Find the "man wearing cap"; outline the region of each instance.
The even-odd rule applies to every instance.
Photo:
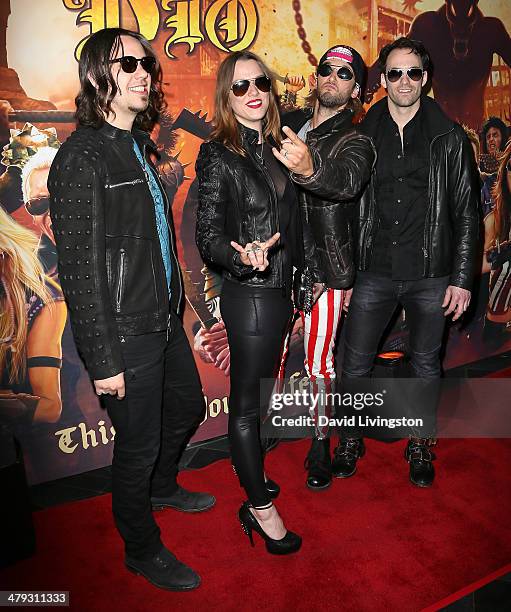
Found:
[[[410,334],[409,352],[411,376],[420,380],[420,388],[438,388],[437,382],[441,374],[440,352],[447,315],[458,320],[468,308],[477,260],[479,233],[478,203],[480,195],[479,179],[471,146],[462,127],[448,118],[434,100],[422,94],[428,78],[429,56],[421,42],[401,37],[381,50],[379,57],[382,84],[388,95],[369,110],[361,126],[362,131],[373,139],[378,154],[376,167],[370,187],[361,199],[358,225],[357,272],[346,329],[342,380],[348,385],[353,378],[369,377],[381,338],[398,305],[404,306]],[[434,476],[431,431],[413,432],[405,451],[411,483],[420,487],[431,486]],[[337,477],[345,478],[355,474],[357,461],[365,452],[361,432],[350,431],[343,436],[334,471]],[[420,395],[406,408],[418,411]],[[437,404],[428,401],[425,411],[434,413]]]
[[[330,392],[336,376],[334,361],[334,346],[343,307],[348,307],[355,271],[353,252],[352,219],[356,211],[356,204],[370,178],[375,158],[374,148],[370,139],[357,133],[353,122],[362,112],[361,98],[366,69],[363,59],[354,48],[344,45],[338,45],[328,50],[321,58],[316,75],[316,87],[313,91],[310,108],[289,113],[283,119],[285,139],[280,150],[273,149],[275,156],[292,172],[291,177],[300,188],[301,205],[312,231],[326,282],[324,291],[314,306],[311,314],[302,314],[304,326],[305,369],[312,383],[319,390]],[[308,471],[307,486],[314,491],[330,487],[332,476],[328,434],[318,428],[305,464]]]

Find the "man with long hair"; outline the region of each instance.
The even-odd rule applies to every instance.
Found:
[[[182,298],[182,286],[167,195],[150,157],[157,151],[148,134],[164,107],[160,65],[151,47],[142,35],[113,27],[93,34],[84,45],[79,62],[80,91],[76,99],[78,128],[61,147],[52,166],[48,182],[53,227],[59,258],[59,277],[67,300],[76,344],[98,394],[103,400],[116,432],[112,470],[112,503],[115,522],[125,543],[125,566],[158,587],[173,590],[190,590],[200,585],[200,577],[163,546],[151,509],[170,507],[191,513],[208,509],[216,502],[212,495],[188,492],[176,483],[180,454],[203,417],[205,405],[198,373],[179,315]]]
[[[361,101],[366,69],[363,59],[354,48],[344,45],[336,45],[326,51],[320,59],[315,79],[315,87],[309,100],[310,108],[289,113],[282,118],[287,136],[281,153],[275,152],[281,162],[293,172],[292,177],[300,188],[301,205],[311,229],[326,282],[324,291],[314,305],[311,314],[302,314],[304,330],[305,369],[316,391],[330,392],[336,378],[334,352],[343,308],[348,309],[355,272],[354,256],[353,225],[357,202],[370,178],[375,157],[374,147],[368,138],[357,133],[354,124],[363,110]],[[306,484],[309,489],[317,491],[329,488],[332,478],[332,468],[328,432],[318,427],[305,463],[307,474]]]

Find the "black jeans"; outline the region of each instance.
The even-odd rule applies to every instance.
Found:
[[[411,374],[415,377],[426,379],[439,379],[441,375],[440,353],[445,325],[444,309],[442,307],[446,289],[449,284],[449,277],[427,278],[414,281],[397,281],[367,272],[360,272],[357,276],[346,320],[345,345],[342,377],[344,390],[349,389],[349,378],[369,376],[373,367],[375,356],[383,334],[398,305],[404,306],[409,331],[410,359]],[[428,397],[435,398],[438,386],[435,382],[433,392],[428,388]],[[359,431],[345,431],[344,435],[359,437]],[[436,405],[431,407],[432,412],[436,409]]]
[[[230,379],[229,418],[228,429],[232,461],[237,474],[251,504],[256,507],[267,505],[271,500],[266,489],[264,477],[263,455],[260,442],[260,407],[267,407],[270,397],[262,397],[260,391],[260,380],[276,377],[284,341],[292,313],[291,299],[283,295],[281,289],[252,288],[225,281],[222,290],[220,306],[228,337],[231,359]]]
[[[178,462],[183,450],[204,416],[205,402],[196,365],[180,319],[174,313],[171,318],[171,331],[167,342],[166,331],[136,336],[127,336],[121,346],[127,368],[125,372],[126,396],[122,401],[112,396],[102,396],[116,432],[112,465],[112,505],[115,522],[124,541],[126,554],[131,557],[144,558],[152,556],[161,549],[160,529],[152,517],[150,495],[161,497],[172,494],[177,488]]]

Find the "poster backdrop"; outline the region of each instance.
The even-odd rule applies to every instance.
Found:
[[[196,192],[194,165],[199,146],[208,135],[217,67],[228,52],[249,48],[262,56],[276,73],[283,108],[302,105],[309,91],[309,77],[322,53],[333,44],[346,43],[360,51],[369,67],[368,104],[382,96],[374,63],[382,46],[404,34],[423,41],[433,58],[432,94],[450,116],[473,130],[474,148],[479,157],[482,183],[481,216],[485,219],[487,257],[482,258],[476,303],[471,316],[462,326],[451,326],[443,365],[448,369],[511,348],[511,285],[509,236],[495,236],[494,221],[497,214],[509,232],[511,209],[510,147],[505,150],[506,128],[510,121],[511,6],[507,0],[273,0],[25,0],[1,0],[0,5],[0,310],[0,421],[15,429],[23,444],[30,482],[37,483],[105,465],[111,461],[113,430],[92,389],[73,343],[58,281],[55,247],[47,206],[46,176],[56,150],[74,128],[72,116],[78,85],[76,59],[87,36],[103,27],[120,26],[142,32],[152,43],[163,65],[168,114],[152,134],[162,153],[160,170],[174,196],[173,211],[187,290],[186,330],[195,352],[204,387],[207,416],[193,440],[197,441],[225,434],[228,405],[228,349],[221,337],[211,353],[203,349],[204,324],[218,313],[216,278],[205,277],[194,243]],[[299,329],[295,329],[287,373],[300,373],[304,359]],[[387,339],[385,348],[406,348],[406,317],[402,314]],[[33,355],[58,355],[62,353],[61,370],[57,360],[33,359]],[[33,420],[26,417],[29,406],[36,407]]]

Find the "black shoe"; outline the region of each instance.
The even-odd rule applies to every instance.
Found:
[[[256,531],[265,541],[267,551],[271,554],[280,555],[290,554],[296,552],[300,549],[302,541],[300,536],[290,531],[287,531],[285,537],[279,540],[273,539],[268,536],[250,510],[250,506],[248,502],[244,502],[241,507],[238,513],[238,517],[243,530],[249,538],[253,548],[254,546],[252,531]]]
[[[269,495],[272,500],[277,498],[280,492],[280,486],[274,481],[270,479],[269,479],[265,481],[266,489]]]
[[[179,486],[178,488],[172,495],[163,497],[151,497],[152,509],[156,511],[165,509],[167,507],[186,512],[201,512],[207,510],[215,505],[216,501],[215,497],[206,493],[190,492]]]
[[[306,481],[306,485],[309,489],[318,491],[326,489],[330,487],[332,479],[332,470],[330,454],[330,445],[328,437],[327,439],[313,439],[311,447],[305,461],[304,466],[308,473]]]
[[[409,477],[411,482],[416,486],[424,488],[432,485],[435,477],[435,471],[432,462],[436,457],[429,449],[427,443],[428,439],[410,439],[405,450],[405,458],[409,463]]]
[[[127,557],[125,559],[125,564],[128,570],[138,575],[142,575],[152,584],[160,588],[175,591],[182,591],[195,589],[200,585],[201,581],[200,576],[193,570],[180,561],[167,549],[164,547],[155,556],[147,560],[143,560]]]
[[[365,446],[362,438],[344,438],[339,441],[339,443],[334,452],[334,457],[332,461],[332,473],[337,478],[347,478],[355,474],[357,467],[357,460],[365,455]]]

